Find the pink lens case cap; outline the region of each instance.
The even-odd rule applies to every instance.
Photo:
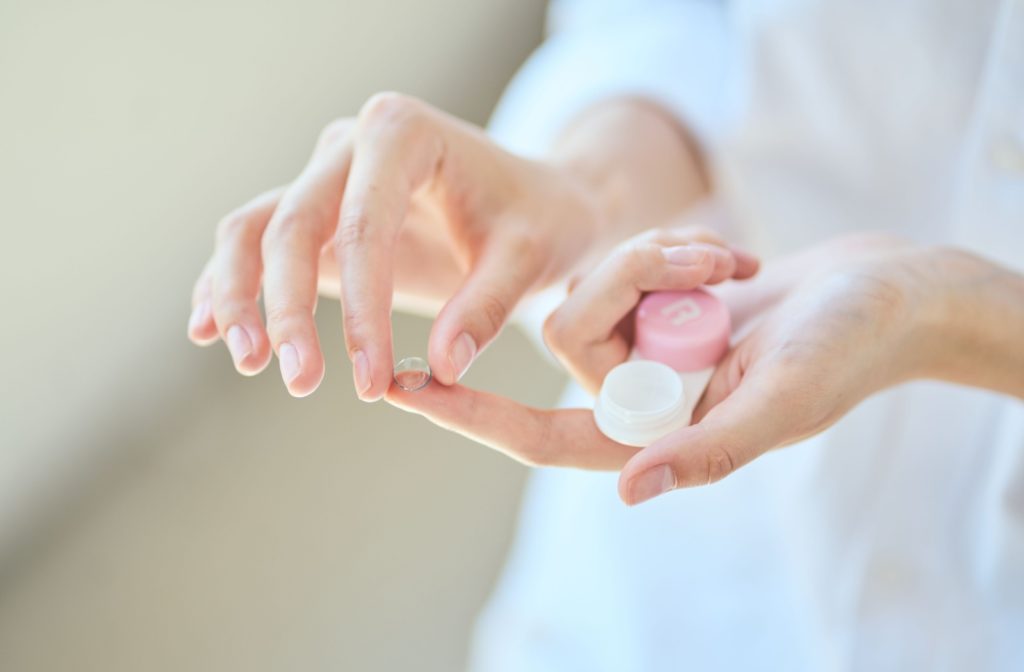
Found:
[[[727,307],[715,296],[700,289],[679,292],[657,292],[647,295],[639,304],[636,314],[635,349],[641,358],[663,363],[678,371],[698,371],[715,366],[729,349],[731,322]]]

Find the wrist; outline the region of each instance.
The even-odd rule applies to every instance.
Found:
[[[921,379],[934,378],[948,355],[949,344],[946,336],[951,326],[950,298],[943,283],[937,282],[935,265],[942,253],[934,248],[912,247],[899,252],[892,267],[893,274],[897,279],[908,306],[906,326],[905,351],[901,356],[904,363],[903,371],[905,379]]]
[[[549,153],[548,162],[586,193],[599,215],[595,219],[595,242],[604,250],[642,230],[667,224],[708,193],[708,181],[703,159],[691,137],[669,114],[653,103],[634,99],[617,99],[603,102],[587,110],[564,131]]]
[[[1021,393],[1024,369],[1024,353],[1020,347],[1019,334],[1024,332],[1024,278],[975,254],[949,247],[923,248],[912,262],[913,273],[917,278],[923,300],[919,318],[920,330],[930,343],[926,351],[929,355],[921,364],[921,376],[1017,394]]]

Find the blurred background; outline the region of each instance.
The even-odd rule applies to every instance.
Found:
[[[336,302],[322,301],[318,316],[327,357],[327,377],[319,392],[304,401],[288,397],[274,365],[254,380],[237,376],[223,347],[197,350],[184,338],[191,285],[211,249],[215,221],[235,206],[298,173],[322,125],[335,117],[353,114],[370,94],[387,88],[414,94],[468,120],[484,123],[506,80],[541,38],[542,0],[392,0],[387,2],[219,0],[173,2],[5,0],[0,5],[0,191],[5,212],[0,257],[3,345],[0,426],[0,670],[6,672],[74,670],[455,670],[461,667],[474,617],[494,582],[509,542],[525,470],[510,461],[381,404],[363,405],[353,395]],[[541,406],[554,402],[561,381],[521,336],[509,331],[476,365],[468,380]],[[395,322],[397,356],[425,354],[427,322],[403,316]]]

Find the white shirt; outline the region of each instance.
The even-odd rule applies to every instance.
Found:
[[[1024,403],[992,393],[933,382],[916,382],[871,397],[823,435],[760,458],[716,485],[670,493],[631,510],[616,498],[616,474],[539,469],[528,485],[517,538],[500,584],[479,623],[470,667],[485,672],[720,670],[1024,670]],[[601,97],[641,94],[662,102],[697,133],[713,163],[720,195],[744,223],[746,242],[770,257],[852,230],[882,229],[917,240],[962,246],[1024,271],[1024,2],[1017,0],[787,0],[723,4],[707,1],[560,1],[549,10],[550,38],[514,79],[491,124],[494,137],[519,152],[538,155],[570,117]],[[567,394],[567,405],[589,404],[578,389]]]

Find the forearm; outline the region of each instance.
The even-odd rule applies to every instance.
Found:
[[[921,289],[929,297],[921,314],[922,318],[919,336],[924,354],[922,372],[925,376],[992,390],[1024,398],[1024,276],[970,253],[948,248],[935,248],[922,252],[914,263],[913,274]]]
[[[571,173],[599,200],[603,214],[600,240],[607,246],[641,230],[667,224],[708,193],[707,171],[696,144],[685,129],[668,113],[653,103],[636,99],[614,99],[590,108],[566,128],[550,151],[549,160],[555,165]]]

